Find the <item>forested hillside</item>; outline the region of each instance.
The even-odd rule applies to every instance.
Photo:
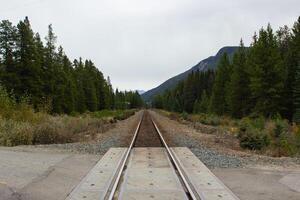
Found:
[[[217,70],[202,72],[200,71],[191,73],[186,79],[178,84],[175,88],[155,97],[153,104],[154,107],[179,112],[210,113],[231,116],[235,118],[242,118],[246,116],[257,116],[272,117],[281,116],[286,119],[300,123],[300,16],[291,29],[285,26],[274,32],[269,24],[266,28],[260,28],[258,35],[254,34],[252,43],[249,48],[245,48],[241,40],[239,49],[234,55],[232,61],[228,58],[228,56],[225,52],[218,64]]]
[[[171,89],[175,88],[178,83],[186,79],[192,72],[209,70],[216,69],[218,61],[222,56],[226,52],[230,58],[231,58],[238,48],[237,46],[227,46],[220,49],[215,56],[211,56],[199,62],[199,63],[188,70],[178,75],[171,78],[164,82],[160,85],[146,92],[141,95],[145,102],[151,102],[156,95],[159,95],[163,93],[167,90],[171,90]]]
[[[114,92],[111,84],[109,78],[105,79],[102,73],[91,60],[76,59],[72,61],[68,58],[61,46],[57,47],[56,40],[57,38],[52,29],[52,25],[49,25],[48,34],[45,38],[45,43],[40,35],[32,30],[29,19],[27,17],[15,26],[10,21],[6,20],[1,21],[0,26],[0,84],[5,87],[12,97],[18,102],[26,100],[29,104],[33,105],[36,111],[47,108],[52,113],[68,113],[77,112],[82,113],[86,111],[95,111],[105,109],[115,109],[135,108],[142,105],[142,100],[137,92],[122,92],[118,91]]]

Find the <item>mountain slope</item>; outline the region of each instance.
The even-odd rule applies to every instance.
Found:
[[[152,98],[157,95],[162,93],[168,89],[172,89],[171,88],[176,86],[179,82],[183,80],[193,71],[204,71],[210,69],[215,69],[217,66],[218,61],[220,58],[225,52],[231,57],[238,48],[239,47],[233,46],[227,46],[229,47],[225,47],[221,48],[215,56],[211,56],[201,61],[196,65],[188,70],[180,74],[169,79],[157,87],[150,90],[149,90],[141,95],[145,102],[151,101]]]

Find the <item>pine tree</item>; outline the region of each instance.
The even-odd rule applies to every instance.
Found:
[[[291,44],[291,61],[291,65],[295,66],[294,69],[294,74],[295,76],[293,84],[292,82],[293,88],[293,102],[294,108],[292,112],[293,112],[293,118],[295,122],[300,123],[300,17],[298,17],[298,19],[295,23],[292,30],[293,32]]]
[[[92,64],[90,61],[86,60],[85,63],[85,74],[82,76],[86,77],[84,79],[84,87],[86,99],[86,105],[88,110],[91,111],[96,111],[97,109],[97,101],[96,88],[94,82],[93,75],[94,69]]]
[[[196,85],[197,85],[195,81],[195,74],[193,71],[187,78],[184,82],[184,90],[183,94],[184,104],[184,111],[189,113],[193,111],[193,103],[195,102],[196,98]]]
[[[55,78],[54,68],[56,52],[56,42],[57,38],[54,33],[53,30],[51,23],[48,27],[48,34],[46,38],[45,57],[45,63],[43,67],[44,74],[43,78],[44,82],[44,93],[50,98],[52,98],[51,95],[53,93],[54,89],[54,80],[56,77]]]
[[[196,113],[208,113],[209,109],[210,100],[208,95],[207,94],[205,90],[204,90],[201,96],[201,99],[196,101],[194,104],[194,107],[193,112]]]
[[[34,34],[31,28],[30,23],[28,18],[26,17],[24,21],[20,21],[16,28],[18,28],[16,48],[17,70],[18,75],[20,78],[21,84],[15,89],[15,94],[19,97],[26,95],[30,95],[31,104],[35,105],[39,104],[43,93],[41,87],[42,83],[41,76],[42,73],[35,41],[34,38]]]
[[[239,50],[234,54],[232,66],[233,66],[233,71],[231,75],[229,88],[228,93],[229,94],[228,99],[230,113],[233,117],[238,118],[240,118],[249,114],[249,100],[250,96],[249,83],[249,76],[247,72],[246,65],[246,50],[244,46],[243,42],[241,39]]]
[[[294,107],[295,109],[293,118],[296,123],[300,124],[300,60],[299,63],[296,68],[295,75],[295,80],[293,93],[294,103]]]
[[[259,38],[253,44],[249,53],[249,58],[247,63],[249,68],[250,78],[250,88],[252,97],[252,101],[256,103],[255,104],[253,110],[254,113],[261,114],[267,117],[275,115],[280,112],[281,96],[283,93],[284,83],[286,76],[282,61],[281,60],[276,38],[273,33],[270,25],[268,25],[267,30],[261,29],[259,33]]]
[[[13,90],[15,90],[15,86],[21,84],[21,82],[16,72],[17,70],[15,58],[16,40],[17,34],[16,36],[17,31],[16,27],[12,25],[12,23],[7,20],[3,20],[0,24],[0,57],[2,68],[1,66],[1,71],[2,73],[0,74],[1,82],[6,88],[9,92]]]
[[[230,77],[230,65],[228,57],[226,53],[224,53],[219,62],[215,80],[213,87],[211,101],[210,110],[214,113],[221,115],[226,114],[228,111],[228,106],[226,102],[226,89],[228,81],[229,83]]]
[[[84,73],[84,66],[82,62],[82,60],[80,57],[79,61],[75,60],[74,61],[75,71],[76,87],[77,91],[76,102],[76,111],[82,113],[86,111],[86,99],[84,89],[83,80],[81,75]]]

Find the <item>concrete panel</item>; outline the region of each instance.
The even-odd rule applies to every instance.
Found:
[[[163,194],[161,190],[155,191],[154,190],[149,192],[145,191],[141,192],[142,191],[128,191],[124,192],[122,199],[125,200],[182,200],[186,199],[186,196],[180,191],[173,191],[175,190],[168,191],[164,191],[164,193]]]
[[[186,175],[196,191],[203,200],[239,200],[219,179],[199,160],[188,148],[184,147],[175,147],[170,149],[175,156],[183,168],[183,170]]]
[[[171,164],[166,151],[164,148],[134,148],[130,156],[127,170],[126,170],[123,183],[121,185],[121,191],[118,199],[128,200],[143,199],[178,199],[182,200],[187,198],[180,182]]]
[[[72,192],[67,199],[68,200],[99,200],[104,199],[104,197],[107,192],[116,172],[119,166],[123,156],[125,155],[127,148],[111,148],[103,157],[94,167],[81,182]]]

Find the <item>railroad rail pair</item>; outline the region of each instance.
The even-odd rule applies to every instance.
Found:
[[[78,185],[69,195],[65,200],[91,200],[136,199],[165,199],[218,200],[240,200],[186,147],[169,147],[160,130],[148,111],[143,111],[128,148],[111,148],[101,159]]]
[[[181,165],[178,161],[178,159],[175,154],[172,153],[162,134],[157,125],[151,117],[151,121],[158,135],[163,147],[165,148],[169,158],[170,159],[173,166],[176,171],[179,178],[186,192],[188,198],[194,200],[201,199],[199,195],[195,192],[195,190],[185,174]],[[105,199],[109,200],[113,200],[117,189],[121,179],[122,174],[125,169],[126,164],[128,161],[129,156],[133,148],[140,129],[140,127],[144,117],[144,112],[141,118],[135,131],[134,135],[128,148],[126,153],[123,158],[116,177],[112,184],[111,188],[105,198]]]

